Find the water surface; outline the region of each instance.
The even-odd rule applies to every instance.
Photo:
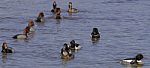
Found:
[[[144,56],[144,65],[140,68],[150,68],[150,48],[149,46],[150,42],[149,36],[150,38],[150,29],[149,25],[150,17],[150,0],[71,0],[73,4],[73,7],[78,8],[80,12],[76,14],[72,14],[71,16],[66,12],[68,8],[68,3],[70,0],[57,0],[56,1],[58,5],[62,10],[62,15],[63,19],[58,21],[53,18],[53,14],[49,11],[52,9],[52,0],[1,0],[0,5],[0,42],[7,41],[9,46],[15,48],[15,53],[6,55],[0,54],[0,68],[58,68],[127,68],[127,66],[122,65],[118,62],[122,59],[129,57],[134,57],[138,53],[142,53]],[[37,14],[42,11],[45,13],[46,21],[45,23],[36,23],[36,30],[33,34],[31,39],[25,40],[15,40],[10,38],[16,34],[21,33],[28,23],[29,19],[36,19]],[[79,43],[80,43],[83,48],[76,53],[74,59],[69,61],[63,61],[60,57],[60,50],[63,46],[64,43],[68,43],[73,39]],[[94,27],[98,28],[101,34],[100,40],[96,43],[92,43],[90,36],[91,32]],[[133,67],[128,67],[131,68]]]

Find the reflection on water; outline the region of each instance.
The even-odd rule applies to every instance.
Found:
[[[36,22],[37,26],[45,26],[45,22]]]
[[[62,64],[65,65],[70,61],[74,59],[74,58],[70,59],[62,59]]]
[[[62,59],[62,63],[63,67],[61,68],[67,68],[67,63],[69,63],[69,61],[63,60]]]
[[[13,54],[10,53],[2,53],[2,61],[3,63],[7,63],[7,60],[10,58],[7,58]]]
[[[68,13],[69,16],[72,16],[72,13]]]
[[[59,24],[58,22],[56,26],[57,28],[57,32],[61,31],[60,25],[60,21]]]
[[[92,43],[95,44],[99,42],[100,38],[91,38]]]
[[[136,64],[136,66],[132,65],[123,65],[127,68],[142,68],[142,66],[140,65],[137,66]]]
[[[33,31],[28,34],[30,36],[27,38],[31,39],[34,38],[35,33],[36,35],[36,31],[37,30]]]
[[[56,19],[56,24],[60,24],[62,20],[60,19]]]
[[[7,59],[7,53],[2,53],[2,62],[5,63],[6,63]]]

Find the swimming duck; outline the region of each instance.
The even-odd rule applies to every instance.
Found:
[[[143,59],[143,55],[142,54],[138,54],[134,57],[136,58],[130,58],[124,59],[120,62],[123,64],[127,64],[136,65],[143,65],[143,62],[140,60]]]
[[[70,47],[69,48],[73,50],[77,50],[81,49],[81,46],[74,41],[76,40],[72,40],[70,43]]]
[[[18,34],[12,37],[12,38],[17,39],[25,39],[29,36],[28,35],[30,28],[28,27],[26,27],[23,32],[23,34]]]
[[[14,52],[13,48],[9,47],[8,47],[6,42],[3,42],[2,49],[2,51],[0,52],[5,53],[13,53]]]
[[[61,19],[61,12],[60,8],[56,8],[56,12],[55,16],[57,17],[54,18],[58,19]]]
[[[29,20],[28,26],[29,28],[29,32],[34,32],[35,31],[34,27],[34,23],[33,20]]]
[[[40,12],[36,20],[34,21],[39,22],[44,22],[44,13],[42,12]]]
[[[53,10],[52,8],[51,12],[56,12],[57,5],[55,1],[53,3]]]
[[[63,48],[61,50],[61,58],[64,59],[73,59],[74,57],[73,53],[71,51],[66,43],[65,43]]]
[[[93,28],[93,30],[91,34],[91,37],[94,38],[100,38],[100,35],[97,28]]]
[[[63,49],[63,50],[68,51],[69,54],[72,54],[72,52],[69,45],[65,43]]]
[[[68,8],[69,6],[68,12],[71,13],[77,13],[78,11],[78,9],[74,8],[72,8],[72,2],[69,2]]]

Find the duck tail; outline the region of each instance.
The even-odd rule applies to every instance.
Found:
[[[11,38],[16,39],[17,39],[17,35],[16,35]]]

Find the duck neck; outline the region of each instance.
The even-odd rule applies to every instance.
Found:
[[[56,8],[57,5],[55,1],[53,4],[53,9],[57,9]]]
[[[69,4],[69,9],[72,9],[72,4]]]

